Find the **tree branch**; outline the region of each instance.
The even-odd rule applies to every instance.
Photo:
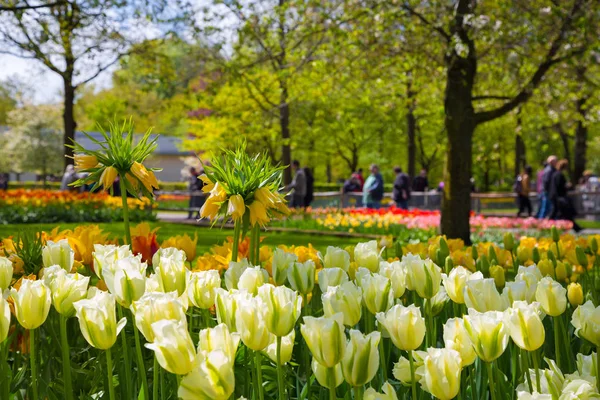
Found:
[[[513,98],[509,96],[493,95],[481,95],[479,96],[473,96],[472,99],[473,101],[484,100],[510,100]]]
[[[57,1],[53,3],[35,5],[31,5],[27,4],[20,6],[4,6],[0,5],[0,11],[6,11],[13,12],[30,10],[34,10],[44,8],[50,8],[56,6],[61,5],[66,3],[66,1]]]
[[[436,25],[424,17],[424,16],[409,5],[405,3],[400,7],[420,20],[426,25],[430,26],[432,28],[439,34],[448,42],[452,39],[451,38],[450,34],[441,27]]]
[[[569,13],[563,22],[558,35],[552,43],[543,61],[539,66],[529,81],[516,96],[501,106],[491,110],[478,112],[475,116],[475,123],[479,124],[493,120],[506,114],[529,99],[532,95],[534,90],[538,87],[545,75],[553,65],[573,56],[579,51],[569,53],[569,54],[561,57],[555,58],[561,47],[568,31],[571,29],[575,16],[583,6],[584,0],[575,0]]]

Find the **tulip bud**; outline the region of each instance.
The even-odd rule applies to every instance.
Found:
[[[556,273],[556,278],[558,281],[562,281],[564,282],[568,276],[568,273],[566,263],[560,262],[562,261],[558,261],[556,264],[555,275]]]
[[[474,349],[470,338],[465,328],[463,318],[453,318],[447,320],[443,328],[443,339],[446,347],[455,350],[460,354],[461,358],[462,367],[468,366],[474,363],[477,356]]]
[[[473,260],[477,261],[479,257],[478,254],[477,247],[472,245],[471,250]]]
[[[365,243],[359,243],[355,246],[354,253],[354,259],[359,267],[363,267],[368,269],[372,272],[376,272],[379,268],[380,256],[377,246],[377,240],[373,240]]]
[[[331,268],[326,268],[321,270],[318,274],[319,287],[320,287],[322,293],[325,293],[329,287],[342,285],[341,284],[349,281],[347,273],[343,269],[336,267]]]
[[[545,277],[538,283],[536,291],[536,301],[539,302],[541,307],[545,313],[553,317],[556,317],[562,314],[566,310],[567,302],[567,290],[560,284],[549,277]]]
[[[583,291],[582,286],[578,283],[569,283],[567,290],[567,294],[569,302],[574,309],[583,303]]]
[[[400,298],[405,293],[406,287],[406,270],[399,261],[395,261],[391,263],[385,261],[380,262],[380,269],[379,274],[380,274],[388,278],[391,282],[395,298]]]
[[[304,323],[300,328],[302,335],[315,360],[327,368],[332,368],[342,360],[346,347],[346,339],[343,322],[343,315],[339,313],[329,317],[323,317],[317,318],[308,316],[304,317]]]
[[[503,239],[504,248],[509,251],[512,252],[515,246],[514,236],[509,232],[508,232],[504,234]]]
[[[181,320],[160,320],[152,324],[152,329],[154,337],[154,342],[145,344],[145,346],[153,351],[160,366],[169,372],[178,375],[186,375],[193,370],[196,357],[196,350],[187,328],[186,319]]]
[[[281,338],[281,353],[280,357],[281,365],[283,365],[291,361],[295,340],[295,330],[292,330],[289,335],[285,336]],[[265,350],[266,353],[270,360],[277,365],[278,361],[277,356],[277,336],[271,334],[269,340],[269,344]]]
[[[322,294],[322,299],[324,315],[327,317],[331,317],[337,313],[342,313],[344,317],[344,325],[351,327],[355,326],[360,321],[362,312],[361,299],[362,301],[362,290],[351,282],[346,282],[338,286],[330,286],[325,293]]]
[[[447,256],[445,260],[445,270],[446,274],[449,274],[451,272],[454,267],[454,263],[451,257],[452,256]]]
[[[311,293],[314,287],[316,270],[315,263],[311,260],[307,260],[305,263],[295,262],[292,267],[288,271],[288,281],[292,289],[293,289],[304,295]]]
[[[269,282],[269,276],[267,271],[259,266],[254,267],[250,267],[245,269],[243,273],[242,273],[238,282],[238,289],[256,295],[258,288],[265,283]]]
[[[217,270],[204,271],[192,272],[187,287],[187,295],[190,302],[196,307],[203,309],[210,309],[215,303],[216,289],[220,288],[221,284],[221,279]]]
[[[19,323],[26,329],[32,330],[37,328],[44,323],[48,315],[51,303],[51,291],[43,281],[35,281],[23,279],[20,287],[18,291],[12,287],[10,290],[10,295],[14,302],[15,310],[15,314]]]
[[[497,288],[502,288],[505,284],[505,273],[504,268],[498,265],[495,265],[490,268],[490,275],[494,280],[495,284]]]
[[[424,379],[425,383],[424,388],[435,397],[441,400],[450,400],[457,396],[460,388],[461,364],[461,359],[460,355],[457,351],[450,349],[444,349],[428,348],[427,355],[424,360]]]
[[[302,304],[302,298],[294,291],[284,286],[276,287],[270,284],[265,284],[258,289],[258,296],[260,296],[266,305],[265,314],[267,327],[271,333],[279,337],[283,337],[288,335],[293,330],[297,320],[300,316]]]
[[[330,268],[335,267],[340,268],[347,272],[349,268],[350,262],[350,254],[346,250],[336,247],[328,246],[325,255],[323,259],[323,264],[324,268]]]
[[[557,261],[557,260],[553,251],[549,249],[547,252],[547,256],[549,260],[553,263],[553,264],[556,269]]]
[[[522,301],[516,301],[506,312],[505,319],[510,335],[514,343],[522,349],[528,351],[535,351],[543,345],[545,338],[545,330],[541,319],[538,313],[539,303],[528,304]]]
[[[49,267],[53,265],[58,265],[69,273],[71,271],[74,261],[74,253],[69,244],[67,239],[62,239],[57,242],[47,241],[47,245],[42,248],[42,259],[45,267]]]
[[[111,294],[91,287],[88,292],[88,298],[83,300],[78,301],[73,304],[82,334],[88,343],[95,348],[102,350],[110,349],[115,343],[120,332],[125,326],[127,321],[123,317],[117,324],[115,305],[115,297]]]
[[[535,264],[539,263],[541,258],[539,250],[537,247],[534,247],[532,251],[532,259]]]
[[[442,277],[441,276],[441,268],[428,259],[418,263],[411,263],[407,271],[407,279],[415,289],[418,295],[422,298],[431,298],[436,294],[440,287]]]
[[[440,237],[439,242],[439,248],[444,258],[450,253],[448,245],[446,240],[444,237]]]
[[[6,290],[10,285],[12,281],[13,271],[13,265],[12,261],[5,257],[0,257],[0,291],[2,292]]]
[[[395,256],[400,259],[401,259],[403,255],[403,251],[402,244],[398,239],[394,244]]]
[[[11,317],[11,313],[9,303],[5,300],[3,296],[0,296],[0,343],[3,343],[7,339],[10,327]]]
[[[406,307],[398,303],[385,313],[381,312],[376,314],[377,321],[387,330],[394,345],[401,350],[414,350],[420,347],[425,335],[425,320],[421,316],[420,309],[413,305]]]
[[[508,344],[509,336],[509,331],[504,322],[504,318],[503,313],[494,311],[482,313],[469,309],[469,315],[464,316],[464,320],[465,328],[473,344],[474,349],[480,359],[485,362],[492,362],[501,356],[504,352]]]
[[[297,256],[293,253],[289,253],[280,248],[276,248],[273,253],[271,267],[272,274],[275,285],[280,286],[286,283],[287,279],[287,272],[290,267],[297,261]]]
[[[488,248],[488,257],[490,265],[499,265],[496,252],[494,247],[493,245]]]
[[[395,390],[389,382],[385,382],[382,387],[382,393],[377,392],[374,388],[369,388],[365,391],[363,399],[366,400],[398,400]]]
[[[203,354],[207,354],[215,350],[223,350],[230,360],[234,360],[240,340],[240,335],[237,333],[231,333],[225,324],[220,324],[215,327],[203,329],[199,332],[198,353]]]
[[[268,346],[270,338],[270,333],[266,325],[265,312],[266,306],[260,297],[243,299],[239,301],[236,313],[236,328],[239,333],[244,344],[249,348],[256,351],[260,351]]]
[[[159,292],[146,292],[141,298],[133,303],[132,310],[134,314],[135,322],[137,329],[141,332],[148,342],[154,342],[154,332],[152,328],[152,324],[161,320],[177,320],[186,321],[186,311],[184,307],[178,300],[176,292],[165,293]]]
[[[550,260],[547,259],[541,260],[536,264],[543,276],[547,276],[554,277],[555,275],[554,266]]]
[[[345,379],[351,386],[356,387],[364,385],[372,380],[376,373],[379,367],[379,355],[378,346],[381,336],[380,332],[372,332],[366,336],[360,331],[351,329],[349,333],[350,337],[346,348],[344,357],[342,361],[342,371]]]
[[[488,259],[486,255],[482,255],[478,260],[477,258],[477,270],[482,272],[485,277],[489,276],[489,271],[490,265],[488,261]]]
[[[387,278],[378,274],[373,275],[366,275],[361,278],[361,286],[363,293],[363,298],[362,296],[363,303],[372,314],[388,310],[394,304],[394,295],[391,286],[391,281]]]
[[[585,253],[581,247],[580,246],[576,246],[576,255],[577,261],[582,267],[587,268],[588,264],[588,259]]]
[[[551,231],[552,240],[555,242],[557,242],[560,240],[560,236],[558,231],[556,227],[557,226],[552,226]]]
[[[152,264],[159,281],[162,291],[166,292],[177,291],[178,296],[184,295],[186,289],[188,268],[187,270],[185,263],[187,257],[184,251],[173,248],[166,248],[164,249],[159,249],[157,253],[155,253],[152,260]]]
[[[235,387],[234,360],[228,357],[224,351],[218,349],[199,357],[200,360],[190,373],[184,376],[181,380],[177,393],[177,397],[182,400],[213,399],[211,400],[226,400],[232,397]]]
[[[73,303],[86,298],[88,286],[90,278],[77,273],[73,274],[67,274],[65,270],[59,269],[48,284],[51,290],[51,296],[54,307],[58,313],[68,318],[75,315],[75,309]]]
[[[590,246],[595,256],[598,252],[598,247],[599,249],[598,243],[595,237],[592,237],[591,241],[590,242]]]
[[[586,339],[597,347],[600,347],[600,329],[597,328],[600,326],[600,307],[594,307],[594,304],[589,299],[586,303],[576,308],[573,313],[571,323],[575,328],[575,333],[578,337]]]
[[[334,371],[334,382],[335,386],[331,388],[330,377],[330,369],[321,364],[314,358],[313,359],[311,364],[311,368],[319,384],[325,388],[331,389],[335,389],[344,382],[344,379],[342,371],[341,364],[338,364],[333,367]]]

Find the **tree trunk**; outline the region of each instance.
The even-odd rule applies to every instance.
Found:
[[[328,156],[326,162],[326,171],[327,183],[331,183],[332,181],[332,173],[331,156]]]
[[[406,120],[407,118],[408,154],[408,158],[407,173],[412,180],[416,175],[416,129],[416,118],[414,113],[416,105],[415,93],[412,89],[412,78],[410,74],[407,86],[407,96],[408,106]]]
[[[525,167],[526,163],[526,150],[525,145],[522,134],[522,129],[521,108],[519,108],[517,112],[517,123],[515,141],[515,152],[514,177],[518,176],[521,172],[521,170]]]
[[[573,159],[573,174],[572,176],[573,184],[576,184],[583,175],[586,167],[587,138],[588,134],[588,128],[586,122],[586,115],[587,111],[585,108],[585,104],[587,100],[587,97],[583,97],[577,100],[577,110],[579,114],[579,119],[576,126],[575,133]]]
[[[278,11],[279,17],[279,29],[278,33],[280,50],[280,54],[277,61],[279,72],[280,99],[279,106],[279,111],[281,135],[282,163],[286,168],[283,172],[283,178],[284,184],[289,184],[292,180],[291,161],[292,163],[289,120],[290,112],[288,101],[288,83],[285,75],[287,67],[286,31],[285,22],[285,6],[286,0],[279,0],[279,7]]]
[[[64,135],[64,145],[72,144],[75,138],[76,122],[74,116],[75,89],[72,84],[70,79],[64,78],[64,109],[63,113]],[[73,155],[73,149],[65,146],[65,167],[70,164],[74,164]]]
[[[468,49],[468,53],[460,56],[453,47],[446,60],[447,66],[447,76],[444,100],[445,104],[445,124],[448,140],[446,173],[442,204],[441,233],[450,238],[460,238],[470,245],[470,235],[471,185],[470,181],[472,172],[472,140],[476,126],[475,113],[472,102],[472,94],[477,65],[474,42],[468,37],[465,26],[464,16],[472,13],[470,2],[462,0],[457,5],[455,18],[452,27],[452,33],[459,36]]]

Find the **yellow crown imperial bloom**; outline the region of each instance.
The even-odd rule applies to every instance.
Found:
[[[255,201],[248,206],[250,214],[250,222],[252,226],[256,225],[257,223],[262,226],[268,223],[270,220],[269,216],[267,215],[267,211],[264,205],[261,201]]]
[[[241,219],[245,212],[245,207],[244,200],[242,196],[238,194],[232,195],[229,199],[227,212],[231,216],[234,221]]]
[[[95,167],[98,165],[98,161],[95,155],[87,155],[79,154],[74,156],[75,165],[75,169],[78,171],[90,169]]]
[[[209,193],[210,192],[214,189],[215,185],[206,174],[202,174],[198,179],[200,179],[203,183],[202,191],[205,193]]]
[[[125,176],[127,180],[136,191],[139,187],[139,182],[132,174],[128,173],[127,172]]]
[[[158,188],[158,183],[156,177],[152,171],[148,171],[144,165],[136,161],[132,165],[130,170],[133,175],[140,181],[149,192],[152,192],[152,188]]]
[[[115,168],[111,166],[107,166],[102,173],[100,179],[100,183],[103,187],[105,191],[112,187],[113,184],[118,174],[118,172]]]
[[[267,187],[262,187],[258,189],[257,189],[255,193],[254,194],[255,199],[262,203],[265,207],[274,207],[276,202],[279,200]]]

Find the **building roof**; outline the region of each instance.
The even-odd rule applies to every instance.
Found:
[[[178,137],[159,135],[157,142],[158,146],[156,150],[153,154],[158,155],[166,155],[183,156],[192,155],[193,152],[181,150],[182,139]],[[79,143],[83,147],[87,149],[94,150],[99,149],[99,146],[83,134],[83,132],[77,131],[75,135],[75,141]],[[102,134],[99,132],[85,132],[90,136],[100,141],[103,140]],[[143,136],[138,134],[134,134],[134,141],[138,140]],[[152,139],[157,135],[151,135]]]

